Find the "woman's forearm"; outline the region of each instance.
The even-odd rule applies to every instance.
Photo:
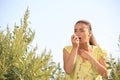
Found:
[[[72,49],[68,57],[64,66],[66,73],[70,74],[72,71],[74,67],[76,60],[77,54],[77,50],[79,49],[75,48],[72,48]]]
[[[90,61],[95,67],[97,69],[98,73],[102,75],[103,77],[107,78],[108,76],[108,71],[106,67],[99,63],[96,59],[91,56]]]

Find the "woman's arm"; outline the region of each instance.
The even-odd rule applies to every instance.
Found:
[[[94,66],[97,70],[99,74],[106,78],[108,78],[108,75],[109,73],[107,69],[105,60],[101,59],[97,60],[92,56],[90,52],[86,51],[83,49],[80,50],[81,54],[80,55],[86,59],[92,64],[94,65]]]
[[[63,55],[64,65],[64,69],[67,74],[70,74],[73,70],[76,60],[78,50],[79,44],[79,40],[78,35],[77,37],[74,33],[71,37],[72,47],[71,51],[69,53],[64,47],[63,51]]]
[[[103,77],[108,78],[108,75],[109,73],[106,66],[106,62],[102,59],[98,59],[100,60],[98,61],[94,58],[91,56],[91,58],[89,60],[96,68],[99,74],[101,74]]]
[[[64,65],[64,69],[67,74],[70,74],[72,71],[74,67],[76,61],[77,53],[77,48],[72,48],[71,52],[69,53],[64,47],[63,52],[63,57]]]

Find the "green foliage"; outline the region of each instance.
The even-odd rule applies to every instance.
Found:
[[[107,63],[109,65],[108,69],[112,70],[110,72],[110,76],[109,80],[120,80],[120,59],[118,57],[117,61],[114,60],[116,59],[112,57],[112,56],[111,54],[110,58]],[[120,37],[119,35],[119,38],[118,43],[119,41],[118,46],[120,49]]]
[[[32,42],[34,38],[35,32],[33,32],[29,27],[28,29],[28,24],[29,10],[27,9],[25,13],[23,21],[21,21],[21,25],[19,26],[14,25],[14,30],[12,33],[8,27],[6,32],[2,31],[0,31],[0,79],[7,80],[62,80],[63,76],[64,73],[62,71],[60,67],[60,64],[57,64],[54,62],[52,60],[51,52],[47,52],[45,49],[39,56],[36,56],[36,53],[37,47],[33,48],[32,49],[30,43]]]
[[[120,50],[120,34],[119,36],[118,43],[119,41],[118,46]]]

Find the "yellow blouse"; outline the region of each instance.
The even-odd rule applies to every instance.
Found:
[[[75,65],[75,66],[72,73],[68,75],[69,74],[65,74],[65,80],[102,80],[102,76],[98,74],[95,68],[89,61],[85,61],[83,62],[82,58],[78,55],[77,54],[77,59]],[[101,59],[99,58],[106,59],[107,56],[106,52],[99,47],[93,46],[92,53],[92,55],[95,59],[96,57],[96,61],[97,60]],[[66,46],[65,48],[70,54],[70,52],[72,48],[72,46]]]

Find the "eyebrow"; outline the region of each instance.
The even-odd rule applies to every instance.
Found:
[[[82,30],[87,28],[81,28],[79,29],[73,29],[76,30]]]

